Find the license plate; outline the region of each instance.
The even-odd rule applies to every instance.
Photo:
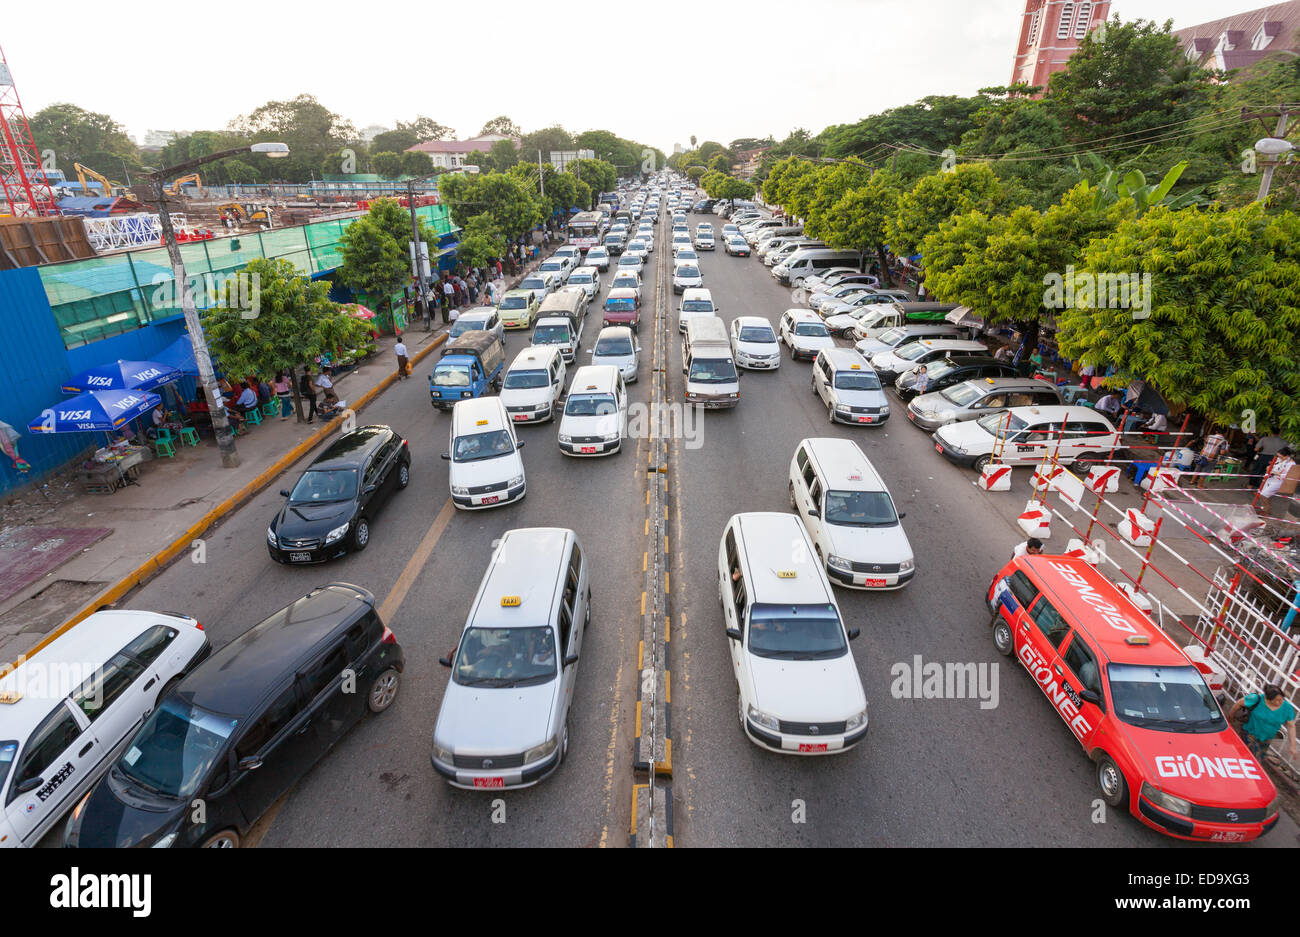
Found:
[[[504,789],[504,777],[488,777],[486,778],[475,778],[472,785],[476,788],[493,789]]]
[[[907,413],[909,420],[915,421],[916,417],[915,413],[909,409]]]
[[[592,446],[580,446],[580,452],[584,454],[594,454],[596,451],[596,447]]]
[[[528,417],[527,414],[514,414],[512,418],[516,421],[522,421],[527,420]]]
[[[868,416],[861,416],[857,419],[859,423],[869,423],[873,422],[873,418]]]
[[[490,496],[485,496],[481,499],[480,504],[491,504],[495,503],[499,501],[499,495],[488,495]]]
[[[863,585],[870,587],[883,587],[887,585],[887,580],[879,578],[866,578]]]
[[[1218,831],[1211,834],[1210,841],[1239,842],[1245,840],[1245,834],[1233,831]]]
[[[935,445],[936,451],[940,452],[941,453],[943,452],[943,448],[941,444],[936,443]]]
[[[300,552],[290,553],[290,562],[309,562],[311,558],[310,553]]]
[[[821,752],[825,752],[829,749],[827,743],[800,743],[798,746],[798,751],[812,753]]]

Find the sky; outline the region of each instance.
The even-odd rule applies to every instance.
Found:
[[[223,129],[230,120],[267,102],[308,93],[361,129],[427,115],[468,138],[492,117],[505,113],[526,131],[558,123],[574,132],[598,128],[670,152],[694,133],[701,141],[787,135],[796,126],[816,132],[933,94],[971,95],[980,88],[1009,82],[1024,0],[660,0],[656,3],[560,4],[513,0],[440,4],[375,0],[359,6],[232,0],[194,6],[156,0],[109,4],[67,0],[59,4],[60,23],[101,24],[79,37],[13,22],[2,38],[5,55],[28,116],[52,103],[69,102],[113,118],[140,142],[147,130]],[[1258,0],[1113,0],[1111,11],[1125,19],[1172,20],[1177,29],[1268,5]]]

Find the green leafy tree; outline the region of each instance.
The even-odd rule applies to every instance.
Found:
[[[567,171],[574,173],[580,180],[589,185],[591,193],[590,198],[584,207],[592,208],[600,192],[613,191],[617,184],[617,171],[614,165],[602,159],[580,159],[569,165]]]
[[[809,169],[797,174],[788,174],[782,190],[782,205],[792,217],[808,219],[819,186],[832,170],[832,165],[805,164]]]
[[[833,222],[829,215],[832,209],[850,189],[865,184],[871,176],[871,171],[865,164],[855,160],[851,161],[824,165],[816,175],[816,185],[805,211],[806,231],[810,236],[824,239],[833,227]]]
[[[395,198],[385,198],[372,201],[368,216],[372,222],[389,235],[397,244],[407,258],[408,266],[410,259],[411,222],[409,209],[401,205]],[[436,244],[438,239],[436,231],[417,215],[417,222],[423,243]]]
[[[461,233],[457,249],[457,259],[472,267],[484,266],[490,259],[503,256],[506,248],[506,239],[485,212],[470,218]]]
[[[422,142],[417,134],[407,129],[394,129],[377,134],[370,142],[370,150],[375,153],[401,153]]]
[[[288,373],[299,422],[305,420],[297,387],[297,369],[323,354],[337,355],[339,351],[365,346],[370,326],[346,313],[328,298],[329,283],[303,277],[289,260],[260,258],[250,261],[240,272],[258,284],[257,316],[245,319],[245,311],[232,302],[225,308],[211,308],[200,313],[209,348],[227,373],[272,376],[282,370]]]
[[[701,178],[709,171],[703,166],[695,165],[686,169],[686,174],[689,179],[698,184]]]
[[[1197,191],[1183,192],[1176,196],[1171,194],[1172,189],[1187,168],[1188,163],[1184,161],[1171,168],[1159,182],[1146,183],[1145,174],[1135,168],[1123,174],[1107,165],[1095,154],[1087,153],[1093,168],[1091,176],[1096,180],[1093,189],[1095,202],[1099,206],[1111,204],[1128,199],[1134,202],[1137,214],[1141,215],[1150,208],[1162,204],[1177,210],[1204,202]]]
[[[1005,199],[1004,187],[986,164],[959,164],[951,171],[937,173],[924,177],[899,199],[898,210],[888,229],[890,247],[897,256],[909,256],[916,253],[923,238],[952,215],[972,211],[995,212],[1003,206]]]
[[[938,152],[948,148],[955,148],[964,135],[974,126],[974,116],[986,103],[983,97],[964,97],[948,95],[926,96],[915,103],[889,109],[854,123],[829,127],[818,138],[824,145],[824,153],[804,153],[840,158],[849,156],[870,157],[881,161],[892,156],[891,144],[902,143]]]
[[[488,152],[494,168],[498,171],[504,172],[519,162],[519,151],[512,140],[501,140],[493,143]]]
[[[1300,329],[1300,217],[1290,212],[1270,216],[1260,204],[1224,211],[1174,210],[1162,205],[1119,225],[1113,234],[1086,247],[1076,278],[1120,272],[1151,274],[1149,318],[1136,318],[1130,309],[1080,305],[1062,312],[1058,337],[1063,354],[1099,365],[1115,365],[1122,376],[1146,379],[1169,401],[1209,415],[1222,424],[1238,423],[1246,410],[1254,411],[1259,426],[1273,428],[1294,439],[1300,432],[1300,368],[1297,364],[1295,337]]]
[[[340,241],[341,262],[337,276],[342,283],[368,299],[369,303],[384,311],[391,310],[393,295],[410,282],[411,264],[408,245],[409,235],[401,243],[395,238],[382,217],[376,214],[373,210],[354,221],[345,229]]]
[[[522,137],[522,132],[519,126],[507,116],[501,115],[486,122],[480,131],[479,136],[498,134],[508,137]]]
[[[615,167],[622,167],[625,172],[630,172],[632,168],[640,162],[640,152],[630,142],[609,131],[596,129],[578,134],[575,141],[575,149],[588,149],[594,152],[597,159],[602,160]],[[615,173],[617,179],[618,169]]]
[[[176,138],[163,146],[161,153],[156,156],[149,155],[149,165],[157,168],[168,167],[254,142],[231,133],[219,131],[198,131]],[[262,174],[271,172],[274,161],[250,155],[244,158],[234,157],[210,163],[200,168],[201,177],[205,185],[256,181],[271,176]],[[91,163],[92,168],[101,168]]]
[[[577,149],[573,135],[557,124],[523,135],[519,148],[522,160],[535,161],[539,150],[543,162],[549,160],[551,151],[568,151]]]
[[[370,156],[370,164],[373,171],[382,176],[390,178],[396,178],[402,175],[402,159],[400,153],[390,152],[376,152]]]
[[[710,140],[700,144],[696,151],[701,159],[708,165],[718,155],[729,156],[727,149],[719,142]]]
[[[81,163],[115,180],[141,167],[137,148],[120,125],[108,115],[88,111],[71,104],[59,103],[44,108],[32,115],[29,125],[38,150],[53,149],[57,167],[70,178],[74,177],[74,163]]]
[[[746,199],[752,198],[755,193],[755,187],[749,182],[730,176],[725,176],[716,187],[717,197],[725,200]]]
[[[326,156],[352,144],[359,136],[351,123],[322,105],[312,95],[300,95],[292,100],[272,101],[231,122],[229,130],[250,141],[283,142],[289,146],[290,156],[275,161],[274,175],[294,182],[309,182]]]
[[[886,285],[891,285],[885,246],[887,242],[887,226],[896,213],[898,201],[904,189],[899,177],[884,168],[874,171],[864,185],[850,189],[825,213],[823,239],[833,248],[862,251],[864,256],[875,253],[880,277]]]
[[[531,229],[540,219],[540,209],[532,194],[535,184],[528,185],[512,172],[482,174],[476,177],[451,173],[440,177],[440,192],[443,201],[449,208],[454,223],[463,228],[471,217],[486,213],[496,228],[507,237],[513,238]]]
[[[725,173],[729,173],[731,169],[731,161],[725,153],[718,153],[708,160],[707,168]]]
[[[431,157],[426,153],[418,151],[408,151],[400,154],[400,166],[401,174],[415,177],[422,176],[432,173],[435,168]]]
[[[412,132],[416,137],[418,142],[423,142],[449,139],[455,136],[454,129],[425,116],[418,116],[415,120],[408,122],[398,121],[396,130]]]

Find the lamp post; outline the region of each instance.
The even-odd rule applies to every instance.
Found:
[[[1264,157],[1264,167],[1257,201],[1263,201],[1267,198],[1275,169],[1283,155],[1291,153],[1295,150],[1295,145],[1291,141],[1281,138],[1286,130],[1287,116],[1285,112],[1280,119],[1278,132],[1277,136],[1260,139],[1254,146],[1255,151]]]
[[[416,296],[421,318],[433,318],[428,308],[428,299],[425,278],[420,266],[420,244],[419,225],[414,203],[414,187],[416,182],[423,182],[441,174],[446,170],[438,169],[433,172],[408,179],[408,207],[410,215],[412,232],[412,267],[416,285]],[[430,257],[430,275],[432,272],[432,262]]]
[[[199,380],[206,397],[223,467],[234,468],[241,464],[235,446],[234,437],[217,384],[215,374],[191,290],[188,284],[183,262],[167,208],[163,185],[166,179],[189,173],[201,165],[246,152],[262,153],[273,159],[289,156],[288,146],[282,143],[257,143],[223,151],[150,173],[147,177],[154,188],[159,209],[163,243],[167,250],[176,286],[180,293],[183,313],[199,373]]]

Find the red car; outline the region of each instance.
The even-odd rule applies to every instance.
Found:
[[[617,288],[611,290],[604,303],[603,312],[603,326],[619,325],[631,327],[634,332],[639,330],[639,317],[640,297],[637,290],[630,288]]]
[[[1268,775],[1231,726],[1201,674],[1173,641],[1111,582],[1081,558],[1029,554],[1012,560],[997,573],[987,592],[995,647],[1003,655],[1016,655],[1095,763],[1101,795],[1110,806],[1125,807],[1143,823],[1165,834],[1186,840],[1244,842],[1265,834],[1278,822],[1278,794]]]

